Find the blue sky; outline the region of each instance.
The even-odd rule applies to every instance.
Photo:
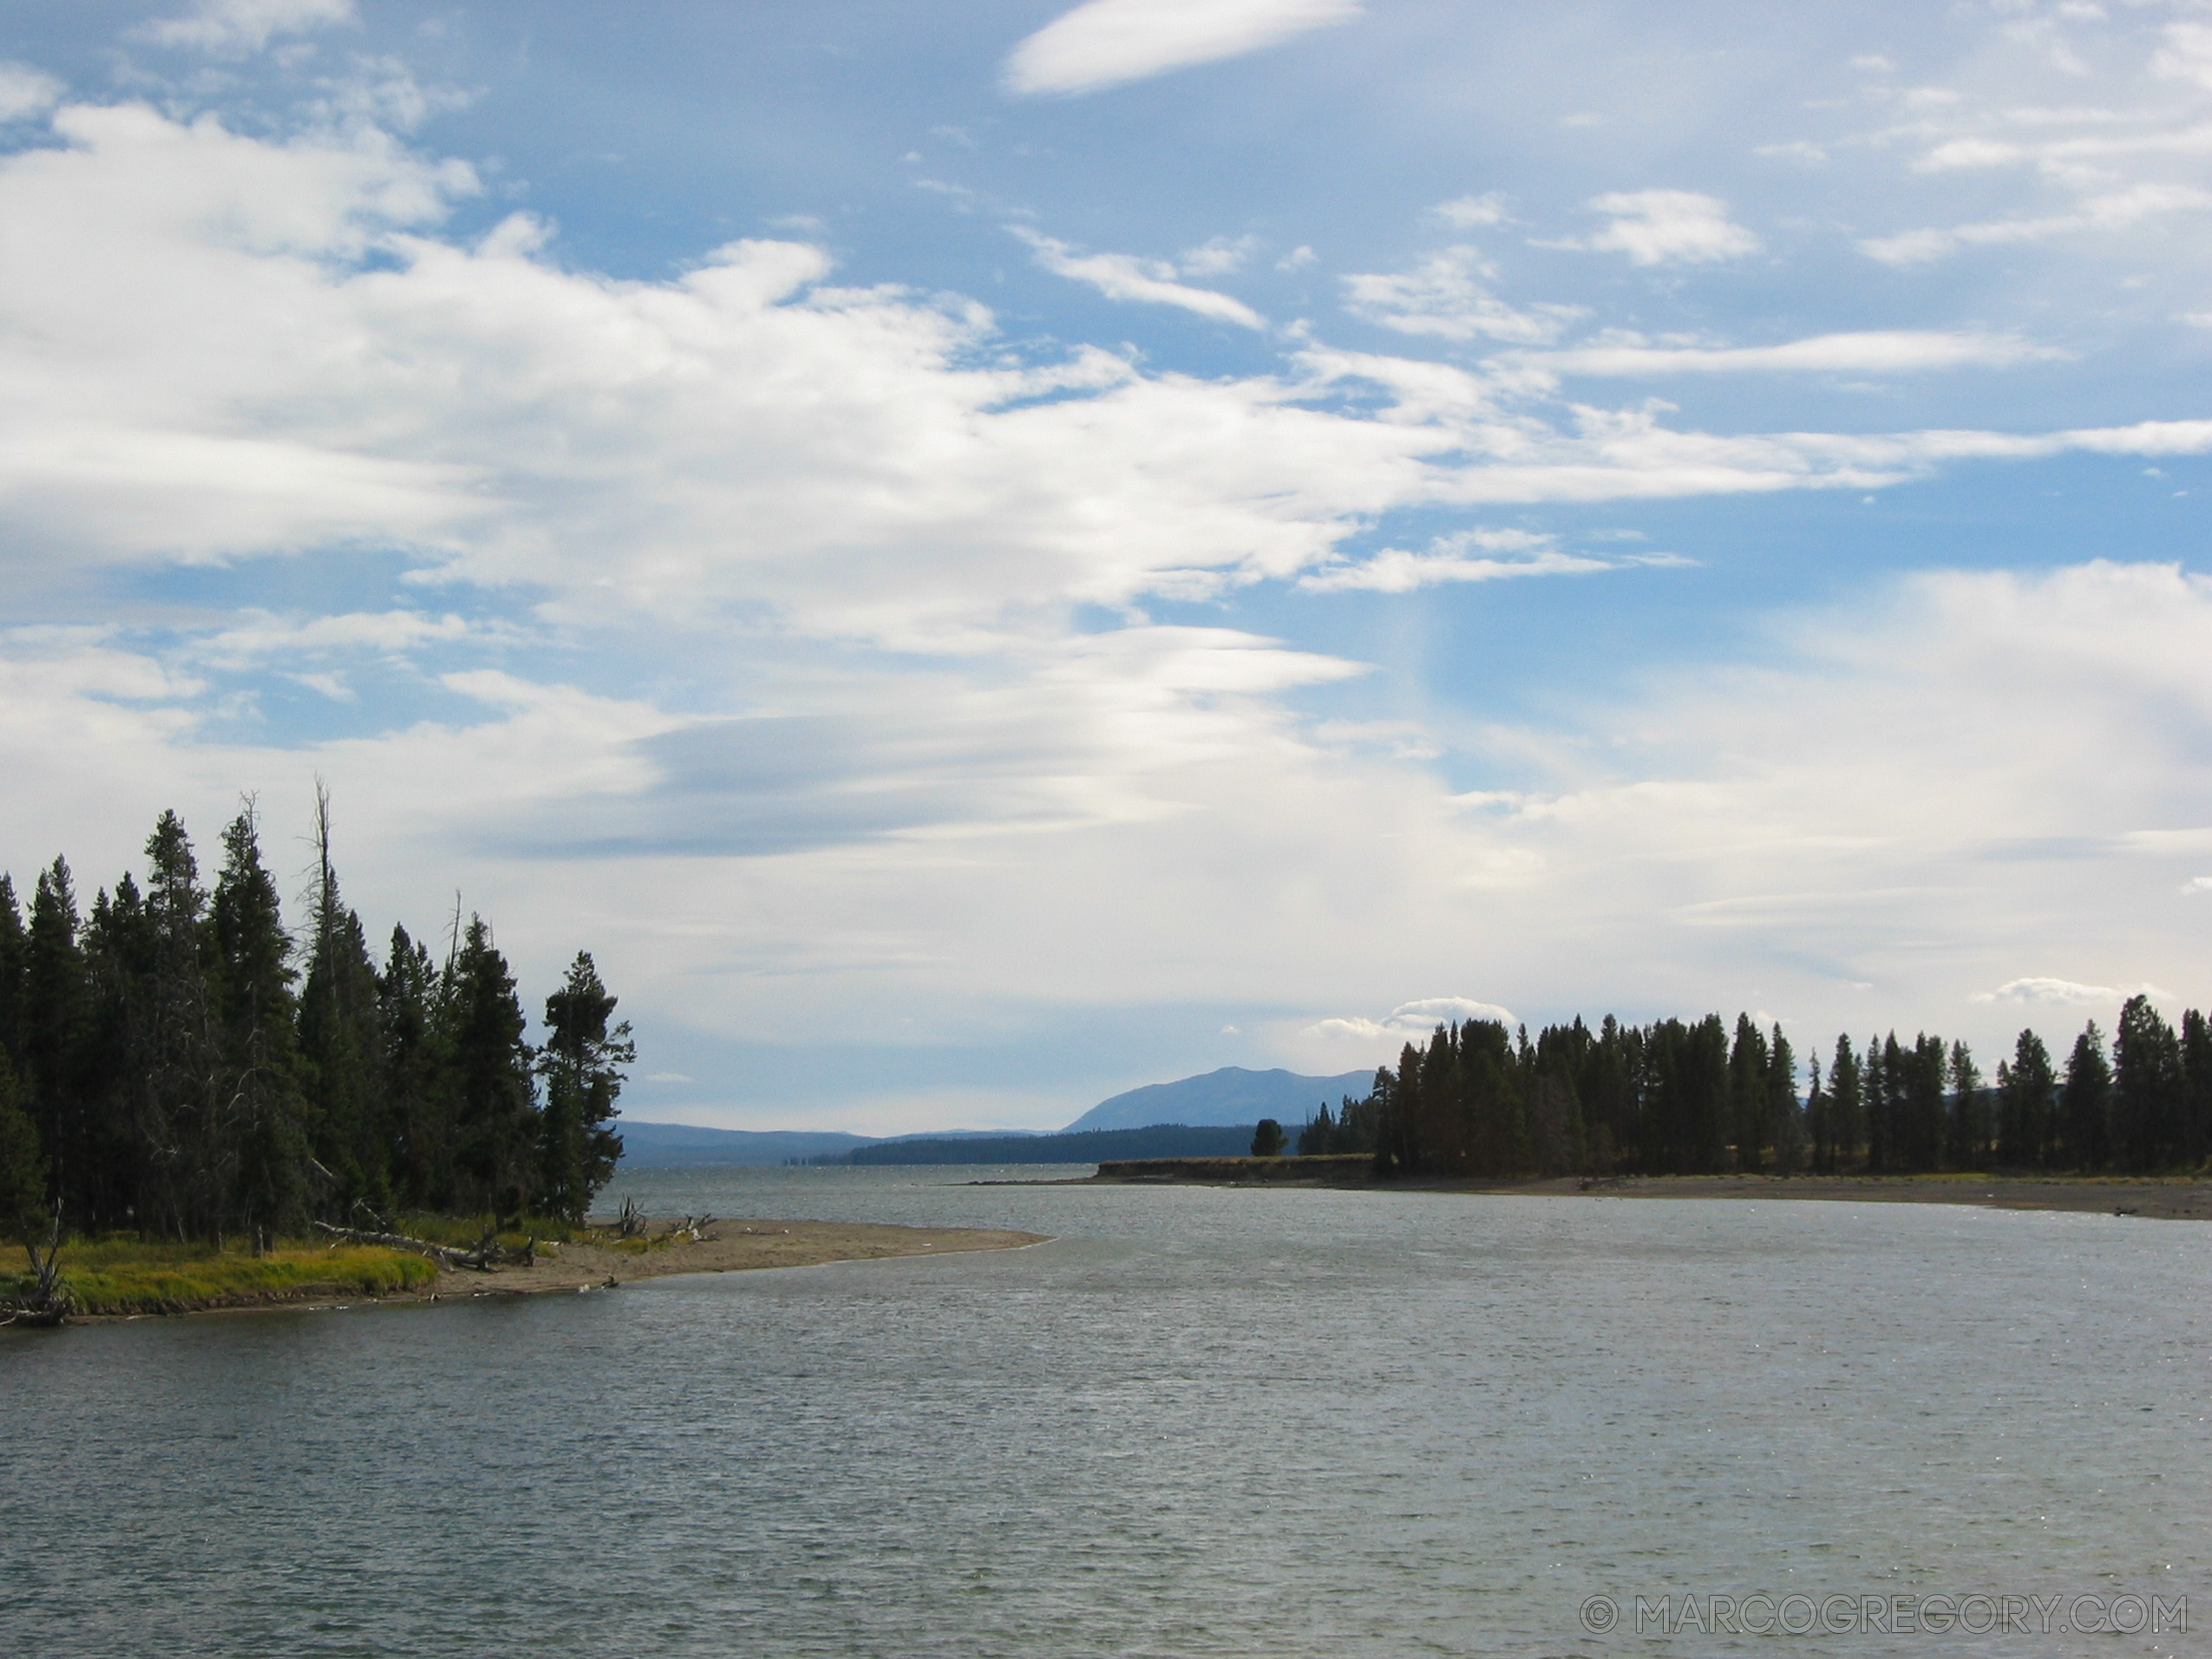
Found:
[[[1756,1012],[1824,1049],[1838,1029],[1936,1029],[1994,1055],[2023,1022],[2065,1034],[2144,987],[2173,1010],[2212,994],[2212,585],[2202,535],[2212,444],[2212,8],[2183,3],[1493,8],[1398,0],[1092,0],[1092,4],[421,5],[297,0],[0,4],[0,531],[11,597],[0,636],[0,851],[17,878],[66,850],[88,890],[131,865],[158,811],[173,804],[204,840],[251,794],[279,865],[297,852],[317,776],[334,793],[342,880],[374,932],[480,908],[536,996],[579,945],[592,948],[644,1044],[632,1114],[750,1127],[1053,1127],[1119,1088],[1229,1063],[1335,1072],[1378,1061],[1440,1016]]]

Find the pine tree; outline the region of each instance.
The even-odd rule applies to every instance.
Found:
[[[1901,1166],[1901,1155],[1898,1135],[1901,1090],[1902,1054],[1893,1030],[1885,1042],[1869,1038],[1862,1074],[1867,1151],[1866,1167],[1870,1173],[1888,1174]]]
[[[64,1198],[72,1223],[89,1231],[155,1227],[154,1211],[145,1204],[148,1147],[141,1132],[144,1050],[140,1034],[154,950],[146,908],[135,880],[128,871],[118,878],[114,896],[98,893],[81,937],[84,964],[85,1011],[83,1058],[79,1068],[88,1116],[88,1159],[81,1162]]]
[[[2114,1041],[2112,1120],[2114,1159],[2120,1167],[2137,1172],[2168,1167],[2181,1157],[2188,1107],[2182,1047],[2177,1035],[2143,995],[2128,999],[2122,1010]]]
[[[224,1197],[221,1225],[243,1229],[257,1239],[303,1221],[310,1200],[311,1162],[304,1127],[305,1107],[300,1087],[291,941],[283,924],[278,888],[260,859],[255,816],[249,806],[224,832],[225,862],[211,903],[209,928],[224,1098],[218,1122],[231,1183]]]
[[[2192,1009],[2184,1012],[2181,1029],[2185,1107],[2183,1135],[2183,1162],[2191,1167],[2200,1166],[2212,1152],[2212,1028],[2203,1013]]]
[[[0,1236],[11,1238],[30,1248],[48,1216],[48,1175],[36,1127],[23,1108],[15,1069],[4,1053],[0,1053]]]
[[[23,1059],[23,1002],[28,960],[28,942],[16,896],[10,877],[0,872],[0,1048],[19,1069]]]
[[[1962,1042],[1953,1044],[1949,1061],[1952,1095],[1947,1159],[1951,1169],[1961,1171],[1976,1169],[1982,1163],[1989,1136],[1983,1122],[1982,1079],[1967,1045]]]
[[[1378,1172],[1385,1177],[1410,1175],[1420,1171],[1422,1153],[1418,1121],[1422,1114],[1423,1059],[1421,1051],[1409,1042],[1402,1046],[1399,1065],[1394,1074],[1384,1068],[1378,1074],[1376,1096],[1379,1109],[1377,1159]]]
[[[1907,1062],[1905,1153],[1908,1169],[1914,1172],[1931,1172],[1940,1167],[1945,1146],[1947,1119],[1948,1052],[1940,1037],[1920,1033]]]
[[[331,858],[329,798],[318,782],[316,798],[317,872],[311,893],[307,970],[300,994],[298,1023],[301,1071],[316,1158],[337,1180],[332,1206],[346,1212],[361,1202],[378,1214],[390,1210],[396,1197],[391,1171],[396,1137],[385,1083],[378,978],[358,916],[343,904]]]
[[[206,898],[188,834],[176,813],[165,811],[146,844],[149,878],[143,903],[109,913],[108,963],[115,976],[110,988],[129,1029],[126,1117],[142,1151],[141,1218],[147,1231],[180,1238],[221,1231],[237,1173],[238,1149],[224,1122],[226,1102],[213,997],[207,982]]]
[[[1796,1174],[1803,1161],[1805,1146],[1804,1114],[1796,1098],[1794,1050],[1777,1022],[1773,1026],[1769,1041],[1770,1061],[1766,1078],[1765,1121],[1767,1143],[1772,1148],[1774,1166],[1778,1174]]]
[[[536,1196],[540,1123],[533,1074],[533,1050],[525,1040],[526,1023],[511,972],[481,917],[473,917],[441,987],[441,1019],[445,1029],[452,1094],[451,1156],[456,1206],[512,1218],[522,1214]]]
[[[1812,1171],[1820,1174],[1833,1173],[1836,1163],[1834,1114],[1831,1101],[1823,1088],[1820,1063],[1817,1055],[1809,1062],[1810,1076],[1805,1110],[1805,1121]]]
[[[1296,1156],[1306,1157],[1331,1155],[1338,1150],[1335,1142],[1335,1121],[1326,1102],[1323,1101],[1315,1114],[1301,1126],[1296,1144]]]
[[[1848,1036],[1839,1035],[1829,1072],[1830,1114],[1834,1124],[1830,1172],[1842,1170],[1857,1159],[1865,1141],[1865,1114],[1862,1074],[1857,1055]]]
[[[2069,1060],[2058,1103],[2065,1166],[2078,1171],[2091,1172],[2105,1168],[2110,1157],[2109,1118],[2111,1076],[2100,1030],[2092,1020],[2077,1040]]]
[[[1744,1172],[1763,1168],[1771,1104],[1769,1073],[1772,1058],[1765,1039],[1746,1013],[1739,1013],[1729,1062],[1729,1138],[1733,1143],[1735,1167]]]
[[[579,952],[560,989],[547,998],[544,1013],[547,1036],[537,1064],[546,1086],[540,1171],[540,1208],[546,1213],[580,1222],[594,1194],[610,1179],[622,1153],[621,1136],[609,1127],[617,1114],[625,1068],[635,1061],[629,1022],[608,1026],[618,1000],[605,990],[589,953]]]
[[[81,922],[69,868],[59,856],[36,880],[25,944],[23,1052],[19,1081],[55,1185],[63,1187],[81,1160],[84,1107],[81,1072],[84,1030],[84,965],[79,938]]]
[[[413,1207],[443,1211],[454,1202],[451,1154],[454,1101],[447,1022],[442,1018],[442,977],[425,946],[409,937],[403,926],[395,925],[378,989],[378,1022],[382,1041],[381,1057],[390,1133],[388,1163],[397,1202]]]
[[[2019,1035],[2009,1067],[1999,1067],[1999,1162],[2009,1166],[2039,1169],[2049,1162],[2052,1148],[2053,1097],[2057,1081],[2048,1051],[2039,1034],[2025,1029]]]

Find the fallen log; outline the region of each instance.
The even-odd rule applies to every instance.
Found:
[[[318,1221],[312,1224],[317,1231],[345,1242],[407,1251],[427,1256],[448,1267],[485,1271],[506,1259],[508,1253],[488,1235],[473,1250],[445,1245],[396,1233],[337,1226]]]

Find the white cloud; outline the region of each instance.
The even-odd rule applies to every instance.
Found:
[[[1362,0],[1089,0],[1019,42],[1006,61],[1003,80],[1009,91],[1021,95],[1088,93],[1193,65],[1239,56],[1323,27],[1351,22],[1362,13]]]
[[[2181,891],[2185,894],[2193,894],[2212,892],[2212,876],[2199,876],[2191,878],[2182,886]]]
[[[1764,245],[1754,232],[1729,220],[1727,205],[1718,198],[1693,192],[1659,189],[1600,195],[1586,204],[1594,212],[1611,216],[1607,225],[1582,242],[1562,244],[1625,253],[1635,265],[1715,263],[1758,252]]]
[[[1399,1005],[1379,1020],[1358,1016],[1325,1018],[1307,1028],[1307,1035],[1325,1038],[1350,1038],[1367,1042],[1381,1039],[1423,1042],[1439,1026],[1468,1022],[1492,1022],[1510,1026],[1519,1023],[1510,1010],[1496,1004],[1456,996],[1422,998]]]
[[[1185,251],[1175,262],[1180,273],[1186,276],[1216,276],[1233,273],[1241,269],[1259,248],[1259,238],[1249,234],[1234,238],[1217,236],[1197,247]]]
[[[1469,230],[1496,225],[1505,221],[1502,194],[1495,192],[1464,196],[1441,203],[1430,210],[1433,216],[1455,230]]]
[[[1301,347],[1282,375],[1196,379],[1090,351],[1020,362],[979,306],[835,284],[828,257],[795,242],[732,243],[669,280],[620,280],[564,267],[527,219],[464,245],[438,229],[469,177],[357,135],[258,140],[134,108],[62,111],[62,145],[0,158],[0,223],[48,228],[0,277],[1,355],[0,521],[16,592],[43,600],[103,566],[390,556],[427,578],[480,581],[529,625],[459,624],[460,599],[323,617],[278,613],[178,619],[184,644],[19,631],[0,645],[0,830],[9,848],[67,849],[98,880],[125,864],[163,803],[212,826],[245,786],[263,790],[277,844],[322,771],[362,848],[350,892],[419,924],[457,880],[522,960],[553,968],[589,941],[631,1008],[776,1042],[841,1029],[858,996],[949,1029],[1010,1006],[1133,998],[1383,1009],[1409,985],[1478,984],[1525,1008],[1829,1007],[1827,987],[1873,983],[1851,1019],[1911,1021],[2045,961],[2103,984],[2202,984],[2196,938],[2139,896],[2186,882],[2212,846],[2150,839],[2205,824],[2212,589],[2175,568],[2098,565],[2045,578],[1940,574],[1791,624],[1751,667],[1710,661],[1527,726],[1415,704],[1371,742],[1302,725],[1299,690],[1349,681],[1364,665],[1231,630],[1076,624],[1077,608],[1362,571],[1370,587],[1539,573],[1552,544],[1497,531],[1355,565],[1336,550],[1392,511],[1881,486],[1975,461],[2212,453],[2212,421],[2049,431],[1698,432],[1660,406],[1562,405],[1535,369]],[[366,658],[410,663],[443,700],[381,730],[282,741],[226,704],[232,672],[298,673],[340,693]],[[649,665],[653,697],[566,683],[625,650]]]
[[[2145,182],[2084,200],[2073,212],[2033,218],[1987,221],[1944,228],[1931,228],[1861,240],[1861,250],[1882,263],[1901,266],[1927,263],[1967,247],[2039,242],[2086,232],[2111,232],[2158,215],[2212,209],[2212,193],[2194,186]]]
[[[1562,374],[1621,377],[1664,375],[1763,372],[1836,372],[1866,374],[1921,372],[1969,366],[1998,367],[2065,356],[2057,349],[2036,346],[2014,336],[1925,330],[1889,330],[1828,334],[1764,347],[1664,347],[1603,344],[1526,355],[1520,360]]]
[[[1970,999],[1975,1003],[2057,1006],[2060,1007],[2107,1005],[2116,1008],[2138,993],[2167,1000],[2171,995],[2147,983],[2129,988],[2081,983],[2055,977],[2034,976],[2011,980],[1993,991],[1977,993]]]
[[[1390,274],[1353,274],[1342,278],[1347,291],[1347,310],[1365,320],[1403,334],[1463,340],[1488,337],[1524,345],[1550,343],[1580,311],[1576,307],[1541,304],[1523,310],[1500,300],[1484,284],[1496,274],[1476,248],[1458,245],[1429,256],[1411,271]]]
[[[274,36],[357,23],[353,0],[199,0],[192,10],[179,16],[154,21],[143,27],[144,36],[160,43],[225,55],[249,53],[264,49]]]
[[[1080,254],[1061,241],[1017,226],[1013,233],[1033,248],[1038,265],[1057,275],[1088,284],[1112,299],[1169,305],[1253,330],[1265,330],[1266,321],[1253,310],[1228,295],[1175,282],[1178,271],[1174,264],[1119,254]],[[1234,266],[1215,265],[1217,271]]]
[[[2164,42],[2153,56],[2153,73],[2163,78],[2189,80],[2206,88],[2212,88],[2212,25],[2183,22],[2167,24]]]
[[[65,89],[60,82],[28,64],[0,61],[0,122],[18,121],[43,113],[58,102]]]
[[[1316,262],[1318,258],[1313,249],[1309,245],[1301,245],[1278,261],[1275,268],[1279,271],[1293,271],[1301,269]]]
[[[1397,594],[1443,583],[1490,581],[1548,575],[1591,573],[1617,568],[1613,560],[1564,553],[1551,545],[1551,538],[1523,532],[1474,531],[1442,538],[1425,553],[1386,548],[1361,561],[1327,565],[1299,578],[1300,588],[1315,592],[1363,591]]]

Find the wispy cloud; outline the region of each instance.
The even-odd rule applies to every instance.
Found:
[[[1636,344],[1597,344],[1561,350],[1521,353],[1515,360],[1565,374],[1608,377],[1771,372],[1838,372],[1864,374],[1921,372],[1962,367],[2005,367],[2025,362],[2061,359],[2067,355],[2054,348],[2037,346],[2015,336],[1925,330],[1887,330],[1829,334],[1764,347],[1694,347]]]
[[[29,66],[16,62],[0,62],[0,121],[14,121],[44,112],[58,101],[65,88],[58,80]]]
[[[1460,197],[1437,205],[1430,211],[1435,219],[1456,230],[1469,230],[1496,225],[1503,222],[1506,218],[1502,193],[1494,192]]]
[[[1970,1000],[1978,1003],[1999,1003],[2056,1006],[2117,1006],[2137,994],[2167,1000],[2172,994],[2148,983],[2127,988],[2084,983],[2055,977],[2032,976],[2012,980],[1993,990],[1975,994]]]
[[[1446,583],[1486,582],[1551,575],[1587,574],[1616,568],[1616,561],[1559,551],[1548,536],[1517,531],[1472,531],[1441,539],[1424,552],[1387,548],[1363,560],[1331,564],[1299,578],[1300,588],[1315,592],[1361,591],[1397,594]]]
[[[1177,256],[1176,270],[1184,276],[1201,277],[1230,274],[1240,270],[1259,249],[1260,240],[1255,236],[1248,234],[1235,238],[1218,236]]]
[[[274,36],[357,23],[354,0],[200,0],[189,11],[174,17],[156,20],[143,26],[143,36],[158,43],[223,55],[245,54],[264,49]]]
[[[1599,195],[1586,204],[1592,212],[1610,216],[1608,224],[1586,238],[1572,239],[1554,245],[1623,253],[1636,265],[1718,263],[1759,252],[1764,244],[1755,233],[1729,219],[1727,205],[1718,198],[1689,191],[1655,189]]]
[[[1325,1018],[1306,1028],[1306,1035],[1325,1038],[1350,1038],[1369,1041],[1382,1038],[1425,1040],[1437,1025],[1474,1021],[1495,1022],[1509,1026],[1519,1023],[1511,1011],[1499,1005],[1457,996],[1420,999],[1401,1004],[1379,1019],[1354,1016]]]
[[[2039,242],[2086,232],[2111,232],[2157,215],[2212,209],[2212,192],[2189,185],[2146,182],[2087,199],[2073,212],[2038,217],[1987,221],[1946,228],[1930,228],[1861,240],[1861,251],[1882,263],[1901,266],[1927,263],[1968,247]]]
[[[1065,243],[1018,226],[1012,233],[1032,247],[1038,265],[1055,274],[1089,284],[1112,299],[1168,305],[1253,330],[1265,330],[1266,320],[1247,305],[1216,291],[1190,286],[1175,280],[1181,274],[1175,264],[1122,254],[1077,252]]]
[[[1361,15],[1363,0],[1089,0],[1022,41],[1006,60],[1003,79],[1007,90],[1018,95],[1089,93],[1194,65],[1239,56],[1321,28],[1349,22]]]
[[[1463,340],[1486,337],[1521,344],[1548,344],[1580,311],[1579,307],[1548,304],[1519,309],[1499,298],[1487,284],[1496,273],[1476,248],[1458,245],[1430,255],[1410,272],[1352,274],[1342,278],[1347,293],[1346,309],[1364,320],[1403,334]]]

